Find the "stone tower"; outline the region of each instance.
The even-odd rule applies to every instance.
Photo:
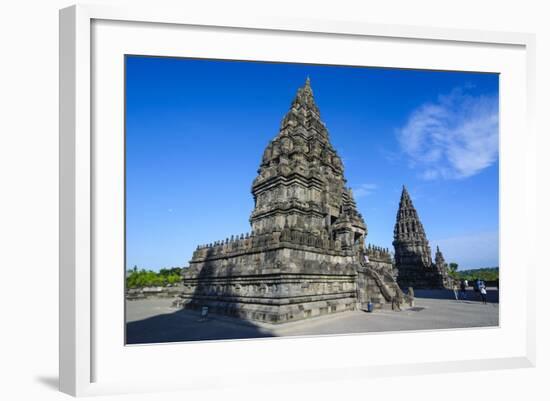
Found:
[[[438,268],[439,269],[443,269],[446,265],[446,263],[443,255],[439,248],[439,246],[436,247],[435,259],[435,263]]]
[[[435,266],[437,270],[441,275],[445,286],[451,288],[452,284],[451,280],[448,274],[448,266],[446,262],[442,252],[440,251],[439,246],[436,247],[435,260]]]
[[[358,249],[364,247],[364,238],[367,233],[366,226],[361,215],[357,212],[356,205],[351,192],[346,186],[342,162],[336,151],[330,142],[328,132],[320,117],[319,109],[315,103],[309,77],[304,86],[299,89],[289,111],[283,119],[278,134],[268,145],[264,152],[257,177],[252,184],[255,207],[250,218],[251,225],[254,232],[282,231],[285,227],[309,233],[316,237],[338,241],[343,250]]]
[[[390,274],[392,266],[389,254],[379,249],[370,253],[374,262],[364,262],[367,251],[364,246],[367,229],[362,217],[357,210],[351,190],[347,188],[341,159],[330,142],[327,129],[321,119],[308,78],[297,93],[281,123],[278,133],[268,144],[263,154],[258,172],[251,189],[255,205],[250,217],[251,232],[197,247],[188,268],[182,270],[183,292],[175,305],[193,309],[208,306],[212,312],[225,314],[251,320],[279,323],[360,308],[369,300],[380,305],[391,300],[399,289]]]
[[[431,251],[427,237],[422,224],[408,192],[404,185],[396,218],[396,223],[394,229],[394,239],[393,244],[395,252],[395,264],[398,271],[397,281],[402,288],[406,288],[410,286],[414,288],[439,288],[444,287],[445,283],[444,278],[432,261],[431,255]]]

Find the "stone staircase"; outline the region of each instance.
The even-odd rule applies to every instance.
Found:
[[[406,300],[406,296],[399,287],[393,277],[389,272],[382,270],[377,270],[369,266],[364,264],[357,273],[365,275],[366,291],[366,301],[370,300],[373,304],[375,309],[392,309],[392,300],[396,297],[401,300],[401,306]]]

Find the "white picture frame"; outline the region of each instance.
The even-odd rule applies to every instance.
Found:
[[[238,374],[246,373],[258,383],[280,380],[318,380],[371,377],[415,373],[449,372],[535,366],[535,312],[529,305],[534,303],[534,282],[526,277],[534,276],[535,262],[533,255],[535,224],[535,135],[531,124],[534,105],[534,36],[529,34],[404,26],[377,25],[356,21],[325,21],[245,15],[189,14],[182,10],[78,5],[60,11],[60,390],[76,396],[143,391],[205,389],[214,382],[219,386],[236,386]],[[92,127],[102,127],[95,117],[113,124],[113,118],[101,114],[106,107],[120,114],[120,87],[113,85],[119,95],[109,97],[115,103],[97,102],[103,90],[92,85],[94,74],[103,74],[102,51],[124,53],[126,45],[140,35],[139,30],[149,29],[149,34],[140,41],[141,49],[155,49],[164,55],[175,55],[180,49],[163,40],[164,49],[160,50],[161,38],[167,39],[190,26],[197,32],[215,31],[215,37],[262,34],[265,41],[285,41],[278,35],[295,36],[307,40],[326,40],[382,41],[390,47],[404,40],[408,46],[434,46],[444,53],[446,46],[453,46],[453,52],[479,51],[480,60],[489,48],[503,55],[487,62],[487,70],[509,74],[511,81],[503,84],[501,109],[506,121],[501,130],[501,150],[505,156],[501,161],[501,264],[521,261],[524,271],[502,269],[501,327],[494,329],[413,333],[396,333],[356,336],[241,341],[125,347],[122,341],[109,342],[110,325],[120,317],[120,308],[115,307],[112,315],[106,317],[104,304],[121,305],[114,293],[120,289],[123,266],[111,290],[105,275],[94,270],[108,253],[96,254],[97,243],[108,239],[100,235],[105,217],[102,197],[96,197],[96,191],[103,193],[117,183],[96,179],[101,173],[103,158],[114,160],[122,155],[106,141],[117,137],[107,128],[98,144]],[[393,355],[386,360],[364,350],[370,342],[406,342],[410,337],[421,344],[436,343],[456,334],[466,343],[477,339],[488,348],[462,351],[464,356],[433,354],[420,357],[418,353]],[[146,380],[131,375],[137,373],[128,368],[137,359],[148,361],[167,361],[167,370],[145,372]],[[232,360],[239,356],[229,372],[202,369],[201,358],[209,358],[213,353]],[[410,68],[462,69],[451,57],[438,63],[430,59],[416,60]],[[169,369],[179,365],[177,353],[183,350],[194,365],[194,370],[168,375]],[[379,50],[389,58],[378,66],[402,66],[398,58],[407,56]],[[356,355],[345,360],[338,357],[340,347],[353,347]],[[303,355],[286,368],[283,360],[276,359],[286,355]],[[508,295],[506,280],[514,280],[514,302]],[[263,355],[271,364],[258,364],[257,355]],[[105,76],[112,73],[121,74],[116,64]],[[517,183],[523,189],[518,195],[512,189]],[[522,238],[512,232],[511,227],[522,231]],[[516,88],[518,95],[512,98],[510,88]],[[221,53],[213,44],[211,55]],[[315,359],[321,348],[325,358]],[[290,61],[297,56],[288,49]],[[112,215],[114,221],[120,221],[121,215]],[[523,253],[511,248],[516,243]],[[103,294],[98,301],[97,290]]]

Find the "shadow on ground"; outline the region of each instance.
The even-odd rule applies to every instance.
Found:
[[[414,291],[415,298],[438,299],[445,299],[454,300],[455,298],[454,291],[446,289],[425,290],[421,289],[418,289]],[[499,293],[498,289],[494,288],[487,288],[487,301],[493,303],[499,303]],[[476,292],[472,289],[468,289],[466,292],[466,300],[476,302],[482,302],[481,297],[479,292]],[[459,299],[463,300],[459,292],[458,290]]]
[[[59,390],[59,379],[58,377],[48,376],[38,376],[40,377],[36,377],[36,382],[37,381],[46,387],[53,390]]]
[[[481,303],[479,295],[472,290],[468,291],[466,300],[454,301],[454,293],[450,290],[415,290],[416,301],[414,308],[406,308],[401,312],[384,310],[368,313],[357,311],[347,312],[277,325],[269,325],[211,313],[206,319],[202,319],[198,311],[175,309],[171,307],[173,299],[154,299],[128,301],[126,311],[127,345],[197,341],[251,339],[274,337],[331,335],[405,330],[410,331],[442,329],[499,326],[499,315],[498,292],[495,288],[488,291],[489,303],[485,305]]]
[[[136,344],[190,341],[219,340],[227,340],[253,338],[273,337],[273,334],[249,321],[214,315],[210,315],[204,320],[197,311],[179,310],[172,313],[167,313],[127,323],[126,328],[126,345]]]

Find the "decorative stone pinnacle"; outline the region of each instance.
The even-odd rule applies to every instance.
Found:
[[[401,198],[404,199],[410,199],[410,196],[408,191],[405,185],[403,185],[402,189],[402,193]]]
[[[315,103],[313,96],[313,91],[311,86],[311,82],[309,76],[308,76],[303,86],[298,89],[295,100],[299,103],[309,108],[313,108],[318,114],[318,109]]]

